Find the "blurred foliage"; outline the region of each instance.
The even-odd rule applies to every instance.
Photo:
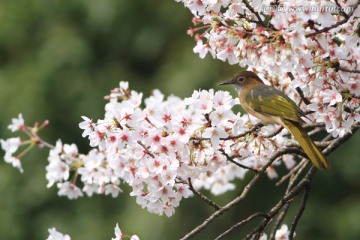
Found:
[[[174,94],[183,97],[190,96],[194,89],[216,88],[216,83],[232,76],[239,68],[208,57],[202,60],[192,52],[195,42],[186,35],[186,30],[191,24],[191,13],[181,5],[172,0],[167,1],[145,0],[140,1],[108,0],[99,1],[91,0],[1,0],[0,5],[0,138],[4,139],[13,136],[6,127],[20,111],[28,124],[49,119],[50,125],[41,135],[53,144],[59,137],[66,143],[75,142],[83,153],[89,151],[88,142],[81,138],[81,132],[78,126],[81,114],[96,119],[103,117],[105,101],[103,97],[122,80],[129,81],[132,88],[149,96],[151,89],[158,88],[167,95]],[[25,174],[20,174],[16,169],[0,161],[0,239],[44,239],[48,236],[47,229],[54,226],[60,231],[71,235],[73,239],[109,239],[114,236],[113,229],[117,222],[126,233],[139,235],[141,239],[177,239],[201,222],[213,211],[196,198],[184,200],[174,216],[170,218],[153,215],[142,209],[129,194],[129,188],[123,185],[124,193],[115,199],[103,196],[87,197],[73,201],[57,196],[55,188],[46,189],[45,169],[48,150],[34,150],[23,159]],[[359,179],[360,159],[360,135],[358,134],[331,156],[332,170],[319,172],[315,178],[307,208],[298,228],[299,235],[307,239],[359,239],[360,205],[360,183]],[[223,216],[195,239],[210,239],[256,209],[265,211],[274,204],[284,190],[284,186],[276,188],[271,180],[263,179],[261,183],[242,204]],[[236,191],[215,198],[220,204],[230,200],[241,190],[243,182],[239,181]],[[238,239],[245,229],[232,234],[228,239]]]

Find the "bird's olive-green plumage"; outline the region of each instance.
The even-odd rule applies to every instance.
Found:
[[[318,149],[307,133],[302,127],[299,122],[295,122],[290,120],[284,119],[283,118],[284,125],[292,134],[294,137],[299,143],[302,148],[314,165],[316,167],[321,169],[325,169],[329,168],[329,165],[325,157],[322,152]]]
[[[316,146],[301,125],[302,121],[301,117],[305,115],[302,110],[287,96],[281,91],[270,86],[265,85],[259,77],[255,73],[248,71],[244,71],[235,75],[233,79],[219,85],[234,84],[239,94],[240,102],[244,110],[267,123],[276,123],[281,125],[291,132],[311,161],[317,168],[328,169],[329,165],[324,155]]]
[[[280,117],[298,122],[302,121],[300,117],[304,114],[301,109],[289,98],[285,94],[279,90],[269,86],[262,84],[260,84],[253,87],[247,94],[245,98],[246,103],[255,111]]]

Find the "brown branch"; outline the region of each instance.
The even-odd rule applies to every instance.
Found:
[[[311,136],[323,131],[324,129],[321,127],[317,127],[311,131],[308,132],[308,135]]]
[[[292,81],[295,79],[292,73],[293,72],[287,72],[288,75]]]
[[[220,209],[215,212],[202,223],[196,227],[191,231],[184,236],[181,240],[185,240],[188,239],[196,234],[206,227],[206,226],[224,213],[240,202],[246,197],[249,192],[259,179],[261,175],[260,173],[257,173],[250,181],[245,187],[241,194],[226,205]]]
[[[297,165],[292,169],[278,181],[278,182],[274,185],[279,186],[288,179],[295,175],[299,175],[299,173],[301,173],[307,164],[309,159],[303,158],[303,160]]]
[[[198,233],[206,227],[212,222],[227,211],[228,211],[236,205],[240,203],[249,193],[269,166],[279,157],[287,153],[295,153],[301,155],[304,153],[298,148],[286,148],[278,151],[260,168],[258,173],[255,174],[240,194],[240,195],[218,210],[211,215],[200,224],[180,239],[184,240],[189,239]],[[295,196],[299,194],[304,187],[308,184],[310,184],[312,178],[316,171],[316,169],[313,165],[308,172],[300,182],[295,186],[287,193],[280,200],[270,211],[266,216],[269,216],[269,218],[264,219],[253,231],[246,236],[246,239],[251,239],[255,234],[258,238],[264,230],[273,219],[286,204],[292,201]],[[329,154],[350,138],[360,127],[360,125],[357,125],[352,128],[352,133],[347,133],[343,136],[331,142],[323,152],[326,156]],[[293,179],[297,179],[301,172],[299,169],[299,171]],[[292,183],[296,180],[292,180],[291,187]]]
[[[301,152],[299,149],[289,148],[285,149],[283,149],[277,152],[259,169],[259,173],[256,173],[252,179],[250,181],[245,187],[239,196],[234,199],[226,205],[215,212],[202,223],[196,227],[191,231],[184,236],[181,240],[184,240],[188,239],[196,234],[206,227],[209,224],[224,213],[229,210],[240,202],[245,198],[256,183],[259,179],[262,173],[264,173],[269,166],[280,156],[287,153],[297,153]]]
[[[310,184],[311,181],[316,171],[316,167],[312,166],[306,175],[296,186],[292,188],[293,189],[281,199],[271,210],[268,214],[270,216],[269,220],[267,219],[263,220],[254,230],[245,237],[245,239],[253,239],[253,236],[255,236],[255,239],[260,236],[263,231],[270,222],[271,222],[273,218],[279,211],[284,205],[293,200],[294,197],[303,189],[304,185],[309,184]]]
[[[304,188],[304,193],[301,205],[297,214],[294,220],[290,231],[289,238],[292,239],[296,226],[305,208],[309,192],[310,183],[313,175],[315,174],[316,169],[313,165],[312,167],[308,173],[298,185],[294,187],[292,191],[288,194],[289,196],[293,194],[294,196],[298,194],[301,189]],[[351,129],[353,130],[353,134],[348,133],[346,134],[342,137],[331,143],[324,152],[325,155],[327,155],[338,147],[352,136],[359,128],[358,126]],[[269,221],[265,223],[263,220],[263,223],[258,226],[252,233],[254,233],[250,236],[261,233],[266,226],[269,222]],[[280,203],[284,201],[285,196],[271,211],[268,215],[271,216],[273,215],[273,211],[275,211],[274,214],[283,206],[278,206],[279,204]],[[300,169],[297,174],[301,174],[301,170]],[[307,178],[308,180],[305,179]]]
[[[275,223],[272,231],[269,237],[269,240],[271,240],[275,239],[276,232],[280,226],[287,213],[290,206],[290,202],[289,202],[287,203],[286,203],[279,215],[276,222]]]
[[[245,136],[262,127],[263,125],[264,127],[263,123],[260,122],[260,123],[255,124],[253,127],[246,131],[240,134],[234,136],[230,136],[226,138],[220,138],[220,140],[228,140],[240,138]]]
[[[307,105],[309,105],[311,103],[310,100],[309,100],[305,97],[303,92],[300,87],[296,87],[296,90],[304,103]]]
[[[188,180],[189,189],[194,193],[194,194],[198,196],[208,204],[213,207],[213,208],[217,210],[221,209],[221,207],[204,195],[195,189],[192,184],[191,179],[190,177]]]
[[[155,158],[154,154],[151,153],[148,149],[141,141],[137,141],[138,144],[142,147],[143,147],[144,151],[145,149],[146,154],[147,154],[153,158]]]
[[[278,130],[274,131],[274,132],[264,136],[266,138],[271,138],[275,136],[281,132],[284,128],[281,126]]]
[[[342,9],[342,7],[338,1],[339,0],[335,0],[335,4],[337,5],[338,9],[340,9],[340,11],[341,15],[342,15],[346,18],[350,18],[347,13],[345,13]]]
[[[260,128],[265,125],[263,125],[261,122],[254,125],[248,130],[240,134],[234,136],[230,136],[225,138],[220,138],[220,140],[230,140],[240,138],[245,136]],[[203,140],[208,141],[210,141],[210,138],[196,137],[191,137],[190,140],[203,141]]]
[[[353,7],[352,11],[348,14],[347,13],[347,17],[344,17],[344,19],[328,27],[325,27],[312,33],[306,34],[305,36],[306,38],[313,37],[319,34],[326,32],[339,26],[347,22],[354,13],[357,8],[360,4],[360,1],[353,6]]]
[[[298,179],[305,167],[308,162],[308,160],[304,158],[294,169],[297,169],[294,171],[290,171],[291,174],[290,175],[289,183],[285,193],[287,195],[294,185],[296,180]],[[269,240],[274,240],[275,238],[276,232],[280,226],[288,211],[291,202],[289,202],[284,205],[283,209],[278,215],[277,221],[275,223],[272,231],[269,237]],[[275,185],[278,186],[278,183]]]
[[[322,123],[314,122],[316,123],[308,124],[306,125],[305,123],[304,128],[308,128],[317,127],[323,128],[326,126],[324,125],[326,124]],[[314,112],[308,112],[310,113],[306,113],[309,114]]]
[[[250,170],[256,173],[259,173],[259,170],[249,167],[237,162],[233,159],[235,157],[231,157],[226,153],[225,152],[223,149],[219,149],[219,150],[227,159],[227,160],[240,167],[241,168],[245,169]]]
[[[322,141],[313,141],[318,148],[323,149],[330,145],[334,140],[330,141],[325,141],[326,140]],[[299,148],[302,149],[299,143],[294,140],[295,141],[288,141],[290,142],[284,145],[287,147]],[[299,154],[305,157],[307,157],[307,155],[301,154]]]
[[[342,67],[338,67],[338,71],[339,70],[346,72],[355,73],[360,73],[360,70],[354,69],[350,69],[352,70]]]
[[[243,2],[246,6],[257,18],[260,24],[264,27],[266,27],[266,24],[262,21],[261,17],[257,11],[255,11],[253,7],[249,4],[248,0],[243,0]]]
[[[304,103],[307,105],[311,103],[304,95],[304,94],[300,87],[296,87],[296,90]],[[293,76],[292,72],[287,72],[287,74],[293,82],[293,80],[295,80],[294,76]]]
[[[327,141],[316,141],[314,142],[315,144],[318,148],[323,149],[330,145],[333,141],[336,141],[334,140],[331,140]]]
[[[249,222],[257,217],[261,217],[268,218],[270,217],[268,215],[264,213],[259,212],[251,215],[247,218],[237,223],[227,230],[218,236],[215,240],[218,240],[232,232],[237,228],[240,227],[245,224]]]
[[[289,238],[290,240],[293,239],[296,227],[305,209],[305,208],[308,198],[310,190],[310,184],[306,184],[304,187],[304,191],[303,198],[302,198],[300,207],[297,214],[296,215],[292,223],[289,234]]]
[[[260,22],[254,19],[253,21],[253,19],[249,19],[248,15],[247,17],[246,14],[239,14],[238,12],[238,15],[240,18],[247,19],[245,20],[251,23],[261,24],[262,25]]]

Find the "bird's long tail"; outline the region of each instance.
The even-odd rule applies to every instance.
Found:
[[[321,152],[310,138],[306,131],[303,128],[300,123],[285,119],[282,119],[286,128],[290,131],[308,156],[311,161],[315,167],[322,169],[327,169],[329,168],[329,164],[322,152]]]

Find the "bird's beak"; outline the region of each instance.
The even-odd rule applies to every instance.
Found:
[[[231,80],[221,83],[219,83],[218,86],[227,85],[233,84],[233,81]]]

